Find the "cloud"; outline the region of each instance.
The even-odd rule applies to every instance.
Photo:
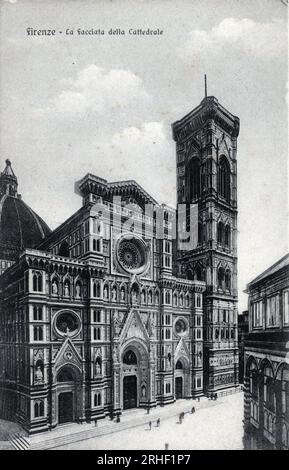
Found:
[[[99,146],[98,152],[98,160],[102,159],[102,171],[106,171],[104,177],[110,180],[132,179],[132,177],[157,199],[161,202],[165,201],[175,205],[175,153],[174,146],[170,138],[166,133],[164,124],[161,122],[145,122],[139,127],[132,126],[114,134],[110,142]]]
[[[37,116],[45,115],[53,113],[54,117],[75,120],[98,116],[108,123],[117,121],[127,123],[129,115],[133,110],[132,114],[138,110],[140,111],[149,104],[150,98],[145,89],[142,79],[129,70],[113,69],[108,71],[93,64],[80,71],[75,79],[70,78],[62,81],[65,87],[56,97],[52,99],[47,108],[34,110]]]
[[[274,20],[269,23],[259,23],[247,18],[240,19],[232,18],[225,18],[219,24],[208,31],[204,30],[195,30],[190,32],[187,41],[180,51],[180,56],[186,61],[190,59],[196,59],[201,55],[208,55],[215,57],[221,54],[225,57],[231,53],[235,55],[235,60],[237,54],[247,55],[247,59],[257,59],[270,60],[282,58],[282,54],[287,51],[287,30],[286,23],[281,20]]]

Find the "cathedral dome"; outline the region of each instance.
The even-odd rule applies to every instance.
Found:
[[[17,179],[12,169],[10,161],[6,159],[6,167],[0,176],[0,259],[5,260],[14,260],[23,249],[28,248],[35,248],[51,231],[44,221],[25,203],[17,193]]]

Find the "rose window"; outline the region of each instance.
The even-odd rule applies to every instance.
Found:
[[[178,319],[175,324],[175,332],[178,334],[182,334],[186,332],[187,328],[186,322],[182,319]]]
[[[63,311],[57,315],[55,322],[55,327],[58,333],[62,335],[74,335],[79,331],[80,327],[80,322],[78,316],[72,312],[68,311]]]
[[[120,265],[124,270],[132,272],[140,272],[144,270],[146,266],[147,262],[147,256],[145,243],[141,239],[134,237],[125,236],[119,240],[117,248],[117,258]]]

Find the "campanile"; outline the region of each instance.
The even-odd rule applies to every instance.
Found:
[[[194,229],[198,233],[196,246],[189,250],[177,250],[177,262],[179,274],[189,279],[206,281],[206,289],[204,299],[204,386],[207,393],[234,387],[238,384],[237,288],[237,139],[239,132],[239,119],[223,107],[215,97],[207,96],[195,109],[172,125],[173,137],[176,143],[177,171],[177,204],[186,204],[187,209],[192,204],[198,206],[198,224]],[[190,210],[187,211],[187,224],[190,224]]]

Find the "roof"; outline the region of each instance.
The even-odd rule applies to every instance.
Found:
[[[239,118],[231,113],[219,103],[219,101],[213,96],[209,96],[204,98],[198,106],[179,120],[174,122],[172,125],[173,137],[175,141],[181,141],[186,139],[197,131],[199,131],[209,120],[213,120],[217,123],[227,132],[234,137],[238,137],[240,124]]]
[[[283,257],[263,272],[254,279],[248,283],[247,288],[247,289],[251,287],[258,282],[265,279],[281,270],[282,269],[286,267],[289,267],[289,253]]]
[[[0,258],[5,259],[15,259],[24,248],[33,248],[39,244],[51,231],[47,225],[22,199],[6,194],[0,199]]]
[[[125,194],[137,195],[144,204],[158,205],[157,201],[134,180],[128,180],[112,182],[108,182],[108,181],[95,175],[88,173],[81,180],[77,182],[76,187],[80,194],[84,195],[90,193],[90,192],[108,198],[118,195]]]

